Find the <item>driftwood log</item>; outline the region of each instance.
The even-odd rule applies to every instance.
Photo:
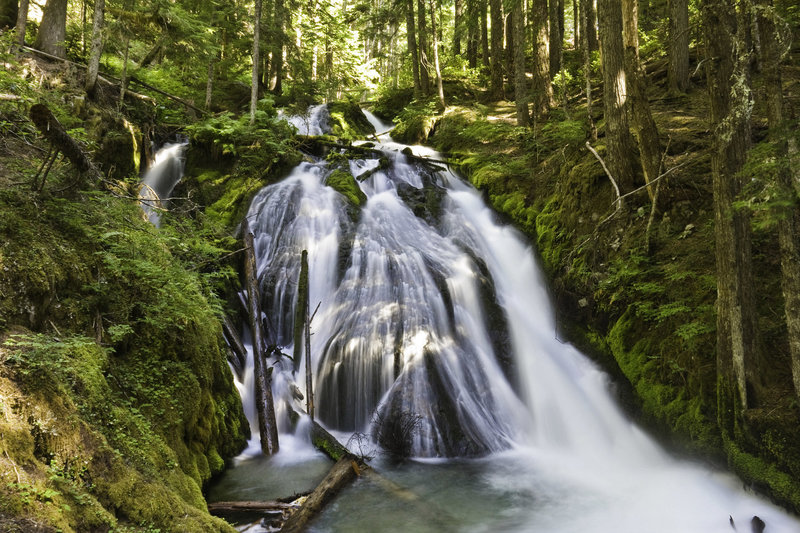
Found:
[[[267,369],[263,338],[261,312],[253,235],[245,218],[244,225],[245,259],[245,274],[248,297],[248,310],[252,339],[254,363],[256,405],[258,414],[261,445],[262,450],[265,455],[272,455],[279,450],[278,434],[271,385],[271,367]]]
[[[270,500],[268,501],[233,501],[213,502],[206,504],[210,513],[215,514],[229,512],[255,512],[278,511],[297,509],[298,505],[294,503]]]
[[[30,118],[42,135],[55,149],[64,154],[79,172],[87,174],[96,181],[102,177],[101,173],[91,160],[77,141],[71,137],[46,105],[40,103],[32,106],[30,110]]]
[[[232,352],[232,356],[228,358],[240,380],[241,379],[246,365],[247,351],[239,335],[235,326],[229,317],[225,315],[222,323],[224,335]]]

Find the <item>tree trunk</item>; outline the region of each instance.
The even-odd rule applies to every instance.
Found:
[[[630,97],[634,126],[637,133],[640,156],[645,182],[648,186],[647,190],[651,201],[654,199],[654,190],[649,185],[650,181],[658,178],[661,161],[661,154],[658,130],[651,113],[646,91],[645,73],[640,64],[638,36],[638,0],[623,0],[624,35],[625,55],[625,67],[628,93]]]
[[[444,96],[443,85],[438,49],[439,47],[439,40],[437,31],[436,14],[434,0],[429,0],[429,5],[431,13],[431,18],[433,38],[433,46],[434,68],[436,77],[437,89],[437,106],[441,114],[445,111],[446,107]]]
[[[708,86],[711,105],[711,118],[714,129],[711,159],[714,198],[716,267],[717,273],[717,412],[720,429],[727,438],[733,437],[742,412],[748,405],[746,374],[746,354],[756,355],[750,244],[750,231],[749,218],[745,210],[733,208],[733,202],[743,186],[739,171],[743,167],[750,141],[750,113],[746,58],[737,55],[743,30],[737,22],[733,0],[705,0],[701,3],[706,46]],[[733,94],[731,90],[735,84],[739,89]]]
[[[482,65],[488,70],[491,66],[491,58],[489,46],[489,34],[487,18],[488,16],[488,2],[485,0],[477,0],[479,4],[479,8],[481,39],[481,53]]]
[[[477,68],[478,50],[480,39],[480,34],[478,20],[478,13],[477,0],[466,0],[467,4],[466,14],[467,34],[467,54],[468,64],[470,68]]]
[[[406,14],[407,36],[407,47],[410,53],[413,76],[414,90],[414,94],[415,98],[419,98],[422,90],[420,76],[420,69],[416,35],[414,15],[414,0],[406,0]]]
[[[274,5],[273,28],[275,32],[274,42],[272,48],[272,76],[273,82],[272,89],[272,93],[279,96],[282,94],[282,80],[284,76],[284,49],[286,42],[285,27],[287,20],[285,10],[284,0],[275,0]]]
[[[267,368],[264,351],[264,347],[259,290],[253,236],[246,219],[243,226],[245,249],[245,272],[249,321],[251,330],[254,365],[254,370],[256,406],[258,415],[261,449],[265,455],[271,455],[278,452],[279,448],[278,436],[271,385],[271,368]]]
[[[513,9],[514,61],[515,101],[516,108],[517,124],[522,127],[529,126],[530,118],[528,104],[528,92],[526,72],[525,55],[526,45],[525,38],[524,15],[523,4],[524,0],[516,0],[514,4]]]
[[[66,36],[67,0],[47,0],[35,42],[34,47],[44,52],[60,58],[66,58],[65,40]]]
[[[586,24],[585,28],[589,47],[589,51],[594,51],[599,49],[599,46],[597,32],[597,13],[596,13],[594,0],[581,0],[586,6]]]
[[[105,26],[104,16],[105,10],[105,0],[95,0],[91,46],[91,50],[85,83],[85,89],[90,98],[94,96],[99,69],[99,64],[103,49],[103,33]]]
[[[120,85],[120,96],[118,105],[118,109],[121,109],[124,103],[125,95],[127,90],[128,78],[128,68],[130,45],[130,35],[125,31],[124,40],[124,47],[123,62]]]
[[[233,323],[229,317],[225,315],[222,323],[224,336],[231,350],[233,357],[229,359],[239,379],[243,378],[244,369],[246,365],[247,354],[246,349]]]
[[[781,256],[782,288],[790,352],[793,381],[796,394],[800,397],[800,243],[797,238],[800,231],[800,206],[792,184],[791,168],[782,164],[778,169],[776,183],[779,197],[787,200],[787,206],[779,208],[778,232]],[[759,29],[761,58],[768,121],[772,140],[776,147],[778,156],[783,161],[789,161],[789,150],[784,130],[786,126],[783,107],[782,77],[780,70],[782,51],[777,38],[778,31],[775,24],[775,13],[772,0],[758,0]]]
[[[549,0],[549,38],[550,54],[549,59],[551,76],[555,76],[561,69],[561,59],[563,44],[563,38],[561,26],[559,21],[563,16],[563,0]],[[561,11],[559,13],[559,7],[561,7]]]
[[[215,68],[216,58],[212,56],[208,61],[207,78],[205,99],[204,106],[205,110],[210,110],[212,101]]]
[[[606,134],[607,161],[610,169],[624,193],[634,188],[635,174],[632,162],[635,155],[634,143],[630,130],[626,107],[627,94],[622,33],[622,9],[619,0],[598,0],[598,15],[600,23],[600,42],[604,80],[603,97]]]
[[[463,15],[463,10],[464,0],[454,0],[454,18],[453,41],[453,54],[457,56],[461,55],[461,44],[464,26]]]
[[[550,108],[554,105],[550,71],[549,66],[549,43],[547,21],[547,0],[531,0],[532,4],[531,23],[533,29],[534,43],[533,100],[533,116],[540,121],[549,113]]]
[[[573,47],[576,51],[579,49],[581,41],[581,29],[580,17],[579,0],[572,0],[573,12]]]
[[[253,38],[252,61],[251,91],[250,106],[250,123],[252,126],[255,122],[255,113],[257,109],[257,105],[259,94],[259,88],[260,44],[260,33],[262,10],[262,0],[255,0],[254,13],[254,33]]]
[[[504,63],[504,71],[505,75],[511,83],[515,72],[514,69],[514,20],[513,8],[509,6],[503,6],[506,11],[505,18],[505,40]]]
[[[689,24],[689,9],[688,0],[669,0],[669,31],[668,56],[669,60],[668,75],[669,89],[674,92],[686,93],[689,86],[689,43],[690,39]]]
[[[585,90],[587,106],[587,119],[589,123],[590,131],[590,136],[593,142],[597,140],[597,130],[593,116],[593,104],[591,74],[591,55],[589,43],[589,35],[586,29],[588,25],[587,16],[587,3],[591,3],[592,0],[581,0],[580,8],[581,14],[581,24],[584,29],[581,34],[582,38],[583,72],[585,80]]]
[[[417,0],[418,16],[418,38],[420,66],[420,79],[422,92],[424,96],[430,96],[430,76],[428,68],[428,59],[427,52],[428,48],[427,39],[427,26],[424,0]]]
[[[20,0],[17,20],[16,25],[16,41],[19,46],[24,46],[28,12],[29,4],[29,0]]]
[[[502,99],[503,95],[503,51],[504,29],[503,19],[502,0],[490,0],[491,28],[491,64],[490,79],[489,98],[496,101]]]

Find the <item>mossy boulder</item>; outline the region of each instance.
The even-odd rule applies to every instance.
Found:
[[[329,123],[331,129],[330,134],[341,139],[349,140],[353,140],[365,138],[375,133],[374,127],[366,117],[358,104],[352,102],[342,101],[327,103],[330,118]]]
[[[88,106],[86,112],[85,128],[88,137],[98,148],[94,154],[94,159],[110,179],[137,178],[142,170],[141,163],[144,150],[143,145],[145,140],[139,127],[130,122],[123,116],[108,110],[101,109],[93,106]]]
[[[351,206],[359,208],[363,206],[367,201],[367,197],[364,192],[360,189],[358,183],[351,173],[343,170],[337,169],[332,172],[326,179],[325,184],[335,190],[344,197]]]

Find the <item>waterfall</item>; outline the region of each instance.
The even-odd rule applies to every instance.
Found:
[[[165,207],[172,192],[177,184],[183,176],[184,166],[183,152],[187,146],[186,142],[164,145],[155,155],[153,164],[143,177],[139,197],[143,209],[151,223],[158,227],[160,223],[159,209]]]
[[[255,235],[258,270],[270,341],[290,355],[301,250],[309,250],[311,307],[320,306],[312,322],[311,348],[317,416],[329,428],[346,433],[363,432],[380,442],[388,433],[416,458],[482,457],[481,493],[523,499],[508,508],[508,514],[481,526],[463,525],[470,531],[636,532],[729,532],[728,515],[732,515],[743,531],[755,513],[766,519],[769,532],[799,531],[797,520],[737,488],[735,478],[673,459],[622,413],[614,400],[607,375],[570,345],[557,340],[554,312],[531,248],[517,231],[500,223],[475,190],[445,170],[437,172],[396,152],[389,168],[378,170],[378,157],[350,162],[350,172],[364,179],[358,183],[368,200],[359,210],[324,182],[333,170],[326,162],[302,163],[285,180],[260,190],[247,213]],[[282,438],[289,439],[288,406],[300,411],[304,406],[287,392],[295,377],[304,375],[305,362],[281,357],[271,362],[276,367],[274,389]]]
[[[317,105],[309,106],[305,114],[286,116],[283,110],[279,110],[279,116],[283,118],[297,129],[297,135],[322,135],[330,132],[329,117],[330,117],[327,104],[319,104]]]

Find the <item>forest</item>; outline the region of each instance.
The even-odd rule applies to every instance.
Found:
[[[560,527],[491,499],[502,491],[457,494],[484,500],[476,518],[411,475],[429,458],[446,460],[440,474],[453,480],[481,468],[514,480],[524,468],[492,462],[520,444],[574,451],[571,461],[606,462],[582,450],[578,428],[609,417],[599,439],[629,430],[590,388],[579,390],[585,409],[569,410],[568,387],[526,353],[551,351],[557,368],[585,368],[560,346],[573,346],[603,371],[612,402],[671,458],[734,474],[744,493],[782,509],[765,531],[793,531],[800,508],[800,53],[800,6],[793,0],[314,0],[306,4],[285,0],[0,0],[0,451],[0,531],[233,531],[241,517],[214,511],[221,488],[254,461],[268,461],[282,440],[313,421],[308,446],[328,450],[348,433],[342,477],[352,484],[337,499],[369,504],[367,482],[382,486],[390,502],[400,498],[402,479],[423,494],[396,504],[423,525],[406,525],[408,531],[508,530],[599,531],[721,531],[765,528],[750,510],[673,522],[647,510],[634,525],[569,522],[584,511],[564,510]],[[169,202],[156,201],[157,225],[142,214],[142,181],[161,146],[181,143],[181,176]],[[356,509],[320,506],[319,530],[396,531],[395,526],[348,522]],[[556,348],[525,335],[547,323],[551,305]],[[549,478],[548,466],[526,457],[527,478]],[[303,488],[287,482],[271,500],[314,489],[323,476]],[[372,453],[352,449],[363,441],[375,446]],[[254,371],[255,392],[241,388]],[[614,508],[590,517],[617,518]],[[541,274],[541,288],[527,288]]]

